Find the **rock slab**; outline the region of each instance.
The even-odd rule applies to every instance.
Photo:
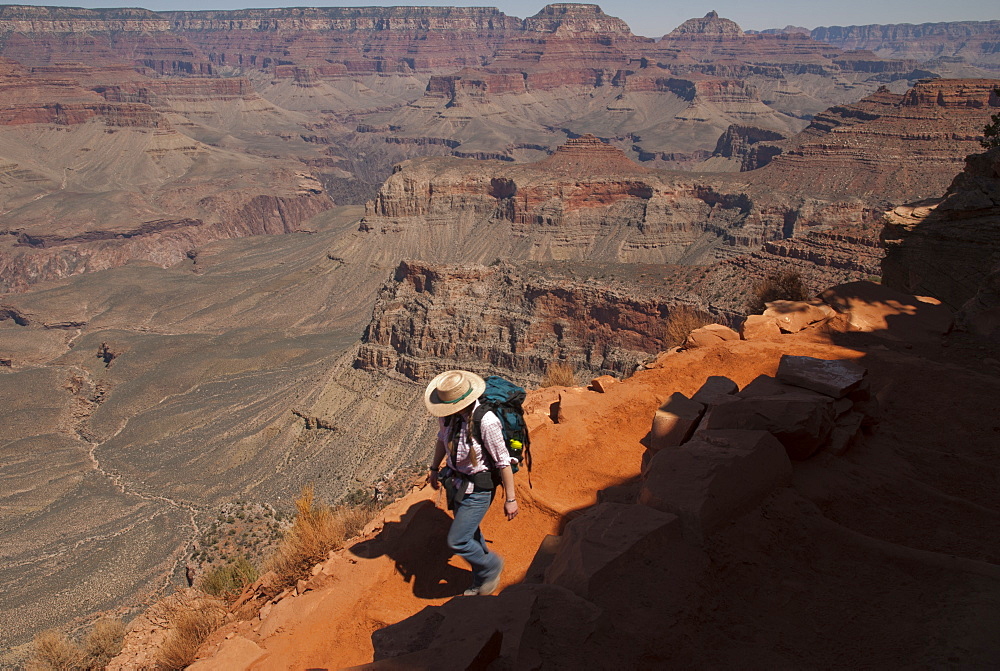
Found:
[[[865,368],[855,363],[841,360],[828,360],[805,356],[782,355],[776,376],[779,381],[821,393],[836,399],[842,398],[860,386],[867,372]]]
[[[685,537],[692,542],[699,542],[725,524],[756,506],[773,490],[788,483],[792,474],[791,464],[782,443],[766,431],[742,430],[712,430],[699,433],[697,437],[679,448],[659,452],[652,459],[646,472],[639,502],[660,511],[680,517]]]
[[[589,509],[566,526],[558,552],[545,573],[545,582],[563,587],[586,599],[605,577],[611,579],[616,571],[616,563],[631,553],[642,552],[640,545],[645,541],[680,541],[682,537],[680,521],[676,515],[644,506],[616,503],[603,503]]]
[[[688,440],[701,419],[706,405],[690,399],[676,391],[655,413],[652,424],[650,439],[650,449],[655,451],[668,447],[678,446]]]

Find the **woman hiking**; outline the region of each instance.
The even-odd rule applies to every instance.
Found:
[[[497,589],[504,564],[503,559],[489,549],[480,529],[480,524],[491,504],[496,490],[494,473],[498,474],[504,493],[504,511],[508,520],[513,520],[518,511],[513,475],[499,419],[492,411],[485,412],[480,420],[478,432],[473,430],[473,415],[486,386],[484,379],[469,371],[451,370],[436,376],[427,386],[424,396],[425,405],[432,416],[439,418],[439,426],[433,459],[429,466],[429,482],[435,490],[444,485],[447,491],[449,508],[455,513],[448,535],[449,548],[469,562],[472,569],[473,583],[463,594],[469,596],[490,594]],[[444,468],[439,467],[446,456],[447,460]]]

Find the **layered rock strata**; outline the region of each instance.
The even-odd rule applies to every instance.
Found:
[[[255,94],[247,79],[153,81],[134,72],[109,85],[114,74],[86,66],[64,66],[28,69],[8,61],[0,62],[0,87],[10,104],[0,112],[0,232],[0,292],[21,291],[38,282],[118,266],[137,258],[166,266],[184,259],[196,247],[216,240],[252,235],[285,233],[297,230],[303,222],[333,205],[318,181],[299,164],[209,146],[177,130],[196,127],[205,134],[207,119],[222,111],[239,116],[244,126],[259,128],[278,114]]]
[[[553,149],[564,135],[590,132],[613,139],[635,156],[662,166],[687,167],[705,160],[729,125],[754,126],[787,136],[803,128],[806,119],[835,103],[849,103],[883,83],[934,75],[911,59],[888,61],[870,53],[851,54],[803,35],[749,35],[715,13],[685,23],[659,43],[634,35],[624,22],[589,4],[553,3],[523,21],[492,8],[414,7],[249,9],[236,11],[163,12],[7,7],[0,21],[1,53],[35,67],[76,61],[115,68],[125,63],[146,73],[201,77],[247,76],[267,99],[290,109],[343,116],[381,140],[424,146],[445,144],[455,156],[527,161]]]
[[[992,92],[999,82],[995,80],[936,80],[921,82],[904,94],[894,94],[884,89],[854,105],[834,107],[816,117],[806,130],[785,144],[785,151],[764,168],[762,178],[777,188],[787,189],[802,181],[802,175],[808,175],[808,188],[814,193],[852,193],[862,196],[872,196],[884,206],[940,195],[960,169],[965,156],[977,150],[983,127],[1000,102]]]
[[[862,49],[869,50],[884,58],[913,58],[921,60],[944,57],[957,58],[986,69],[1000,70],[1000,58],[997,47],[1000,43],[1000,21],[962,21],[915,24],[879,24],[818,27],[809,32],[812,38],[847,50]]]
[[[382,288],[357,356],[356,365],[364,369],[391,371],[419,381],[459,364],[477,372],[502,371],[523,380],[540,380],[552,361],[594,374],[629,374],[652,354],[671,345],[668,324],[675,310],[690,309],[696,297],[668,294],[653,280],[641,277],[631,284],[614,281],[576,280],[549,266],[444,267],[405,261],[397,270],[393,281]]]

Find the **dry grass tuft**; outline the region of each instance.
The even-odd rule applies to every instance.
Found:
[[[208,594],[231,601],[240,595],[244,589],[259,578],[259,571],[250,562],[247,558],[242,555],[225,564],[217,567],[208,572],[200,581],[200,589]]]
[[[810,294],[799,273],[792,271],[786,271],[770,274],[753,288],[752,295],[748,300],[746,308],[748,314],[762,314],[766,308],[766,303],[778,300],[801,301],[810,299]]]
[[[313,566],[326,559],[329,552],[343,546],[345,540],[358,534],[371,518],[373,510],[367,506],[346,506],[335,509],[315,502],[313,485],[306,485],[296,503],[297,514],[293,524],[286,532],[274,554],[268,562],[266,568],[276,573],[280,584],[288,586],[295,584],[298,579],[308,577]]]
[[[227,610],[223,601],[212,599],[203,599],[189,606],[179,607],[170,612],[171,630],[158,654],[157,669],[164,671],[178,671],[185,668],[195,661],[195,656],[199,647],[207,640],[209,636],[224,624]]]
[[[669,313],[664,326],[663,340],[666,347],[680,346],[684,343],[687,337],[693,330],[714,322],[716,320],[708,313],[690,305],[676,305]]]
[[[542,387],[572,387],[577,386],[576,371],[568,364],[560,362],[552,362],[546,368],[545,376],[542,381]]]
[[[54,630],[47,630],[37,635],[33,642],[33,655],[27,666],[28,671],[64,671],[80,669],[83,659],[83,651],[79,646],[64,635]]]
[[[118,619],[102,619],[96,623],[88,634],[82,645],[54,630],[45,631],[34,638],[34,653],[27,665],[28,671],[95,671],[105,668],[110,660],[121,652],[125,633],[125,625]]]
[[[122,651],[126,629],[125,625],[120,619],[102,619],[97,622],[88,634],[84,642],[84,651],[92,669],[104,669],[110,661]]]

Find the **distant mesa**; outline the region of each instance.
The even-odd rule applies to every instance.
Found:
[[[717,12],[712,10],[702,18],[694,18],[686,21],[671,32],[669,36],[688,35],[740,36],[744,34],[740,26],[732,20],[720,18]]]
[[[557,172],[563,174],[600,172],[612,175],[636,173],[648,173],[654,171],[633,161],[620,149],[589,133],[580,137],[571,139],[557,148],[553,155],[537,163],[539,169],[550,172]]]
[[[547,5],[534,16],[524,20],[524,28],[530,32],[563,33],[585,33],[618,34],[631,37],[631,31],[627,23],[621,19],[605,14],[597,4],[565,3],[555,3]]]

